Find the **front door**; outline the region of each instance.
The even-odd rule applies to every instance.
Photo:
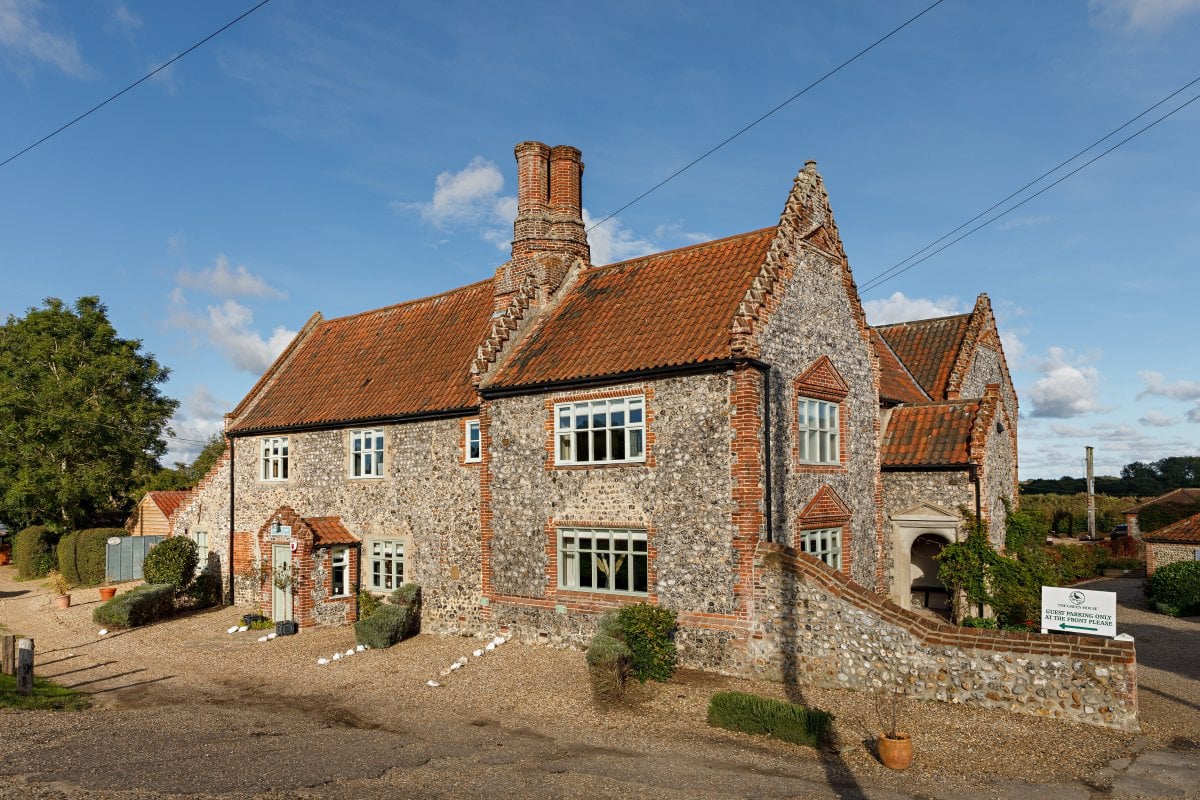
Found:
[[[272,618],[276,621],[284,621],[293,619],[292,588],[291,584],[292,574],[292,554],[290,544],[273,544],[272,549]]]

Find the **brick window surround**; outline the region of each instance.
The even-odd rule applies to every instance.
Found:
[[[654,387],[638,385],[628,385],[609,389],[547,397],[544,402],[544,413],[546,440],[546,469],[601,469],[655,466],[654,405]],[[623,399],[621,398],[639,397],[643,399],[643,421],[642,458],[635,460],[607,461],[576,463],[557,463],[558,436],[556,429],[557,416],[556,407],[565,404],[596,400]]]
[[[839,543],[840,555],[840,565],[837,570],[848,575],[851,567],[852,551],[848,539],[852,514],[849,508],[833,489],[827,484],[821,486],[798,516],[795,531],[795,550],[807,552],[803,544],[805,533],[819,530],[840,529]]]
[[[647,602],[657,604],[657,583],[655,533],[654,527],[643,522],[603,520],[581,520],[549,519],[545,527],[545,547],[547,570],[545,596],[574,610],[589,611],[599,611],[631,603]],[[559,544],[562,532],[575,530],[607,530],[636,532],[645,536],[647,560],[647,593],[608,591],[593,591],[587,588],[560,587],[560,563]]]
[[[849,393],[849,388],[827,356],[821,356],[793,381],[791,410],[789,425],[792,437],[792,465],[797,472],[812,473],[845,473],[848,457],[848,435],[846,417],[845,400]],[[799,421],[800,403],[804,399],[809,399],[837,405],[837,461],[832,463],[812,463],[801,460],[800,438],[804,433],[800,428]]]
[[[482,450],[483,446],[481,426],[478,417],[462,421],[460,450],[463,464],[479,464],[482,460]]]

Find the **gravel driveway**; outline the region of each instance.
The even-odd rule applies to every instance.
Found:
[[[1119,761],[1143,751],[1174,749],[1184,761],[1200,753],[1200,692],[1196,676],[1200,620],[1173,620],[1139,610],[1138,580],[1122,579],[1092,586],[1121,592],[1120,627],[1138,637],[1143,735],[1133,735],[1076,724],[935,703],[905,702],[901,722],[914,733],[917,761],[906,773],[892,773],[877,763],[868,744],[878,725],[870,695],[804,688],[792,697],[836,714],[836,745],[822,752],[710,728],[703,721],[713,691],[732,689],[788,697],[782,686],[683,670],[668,684],[647,686],[631,704],[599,709],[590,696],[582,657],[576,652],[510,642],[477,659],[470,655],[484,640],[422,635],[385,651],[369,651],[319,667],[316,660],[353,647],[352,628],[321,629],[260,644],[255,633],[225,634],[241,612],[225,607],[99,638],[90,618],[97,590],[77,590],[73,608],[57,612],[43,583],[14,581],[12,567],[0,567],[0,626],[36,637],[39,674],[91,693],[93,709],[73,714],[0,712],[0,798],[155,798],[200,793],[232,798],[554,797],[759,798],[785,797],[904,798],[1072,798],[1130,796],[1138,764]],[[467,665],[445,678],[440,672],[462,655]]]

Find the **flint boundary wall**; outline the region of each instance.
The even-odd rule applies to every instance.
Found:
[[[969,629],[944,624],[907,610],[853,582],[808,556],[777,544],[760,543],[754,557],[754,612],[743,661],[736,648],[727,649],[723,671],[813,686],[887,692],[899,686],[908,697],[972,705],[1132,731],[1137,731],[1136,654],[1133,643],[1099,638]]]

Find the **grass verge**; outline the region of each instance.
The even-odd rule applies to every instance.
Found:
[[[72,689],[57,685],[51,681],[35,678],[32,696],[25,696],[17,691],[16,677],[0,673],[0,709],[31,710],[52,710],[75,711],[87,708],[90,704],[86,696]]]

